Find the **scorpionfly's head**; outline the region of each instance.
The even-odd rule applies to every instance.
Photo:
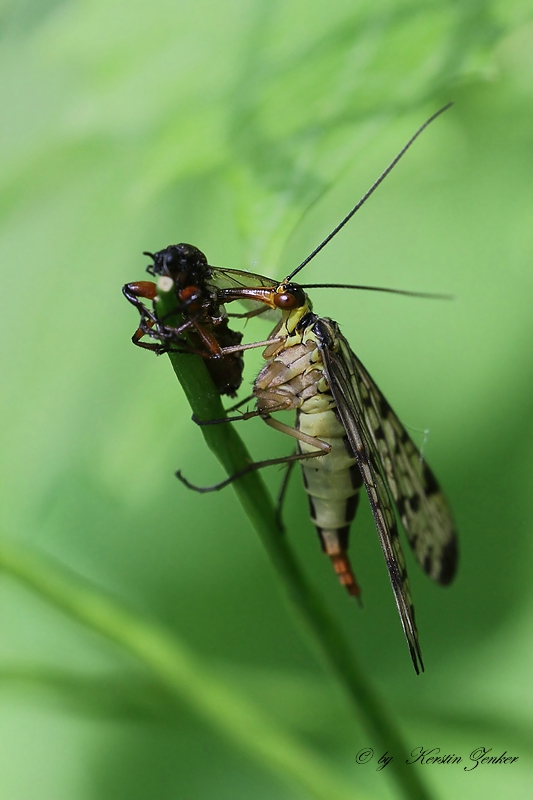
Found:
[[[300,308],[309,303],[308,297],[302,288],[298,284],[288,283],[281,283],[276,289],[272,298],[274,306],[283,311],[292,311]]]

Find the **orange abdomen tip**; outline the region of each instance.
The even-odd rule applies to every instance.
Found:
[[[331,554],[330,558],[340,583],[346,588],[349,594],[357,598],[359,601],[361,590],[356,580],[348,557],[346,553],[340,554]]]

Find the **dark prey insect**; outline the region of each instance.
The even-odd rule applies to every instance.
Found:
[[[302,286],[292,282],[295,275],[322,249],[364,203],[425,127],[445,109],[432,116],[417,132],[362,199],[324,241],[282,282],[251,274],[217,268],[216,305],[244,299],[256,301],[281,312],[281,320],[273,330],[263,354],[266,363],[255,381],[256,410],[205,425],[260,416],[268,425],[297,439],[298,452],[294,455],[253,464],[217,486],[198,489],[177,473],[185,484],[200,491],[218,490],[246,472],[276,463],[301,461],[312,517],[324,550],[331,560],[341,582],[354,597],[360,593],[347,553],[349,529],[357,508],[361,485],[365,486],[405,636],[416,673],[424,671],[411,594],[394,511],[395,506],[416,559],[424,571],[435,581],[446,586],[454,577],[458,552],[453,520],[446,501],[429,466],[420,459],[418,449],[333,320],[315,315],[304,288],[317,288],[324,284]],[[296,410],[296,423],[292,428],[271,416],[274,412]]]
[[[212,277],[212,271],[204,254],[198,248],[182,242],[155,253],[146,253],[154,261],[146,270],[156,277],[164,276],[173,279],[176,302],[172,315],[178,314],[183,320],[179,327],[171,327],[157,316],[156,304],[157,292],[155,282],[143,281],[126,284],[123,288],[123,294],[140,312],[140,324],[131,339],[137,346],[154,351],[159,354],[171,350],[179,352],[195,353],[203,357],[212,379],[219,393],[234,397],[241,383],[244,364],[241,351],[222,353],[224,349],[239,346],[243,334],[229,328],[227,316],[217,300],[217,294],[209,282]],[[152,309],[147,307],[142,299],[152,301]],[[152,341],[143,341],[143,337],[148,337]]]

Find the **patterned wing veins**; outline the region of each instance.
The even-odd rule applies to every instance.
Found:
[[[376,445],[374,435],[368,428],[368,419],[354,380],[356,366],[355,357],[334,321],[319,317],[313,328],[318,340],[327,379],[336,404],[338,412],[362,474],[387,567],[397,607],[415,670],[417,674],[424,669],[418,639],[418,635],[405,562],[399,539],[396,521],[379,450]],[[340,345],[338,350],[332,349],[334,341]]]
[[[341,334],[340,345],[344,358],[349,360],[354,388],[369,432],[379,456],[389,486],[412,549],[423,570],[434,580],[443,585],[449,584],[454,576],[457,564],[458,550],[454,524],[448,505],[429,466],[420,459],[419,452],[400,421],[360,361],[350,349],[347,342]]]

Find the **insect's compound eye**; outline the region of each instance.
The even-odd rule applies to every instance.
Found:
[[[298,286],[289,284],[285,286],[283,291],[274,296],[274,304],[282,310],[293,310],[299,308],[305,304],[306,300],[306,296],[304,291]]]
[[[186,306],[188,310],[195,311],[201,309],[202,299],[202,292],[197,286],[188,286],[178,292],[178,299]]]

